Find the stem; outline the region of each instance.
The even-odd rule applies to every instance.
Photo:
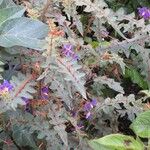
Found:
[[[147,150],[150,150],[150,139],[149,137],[148,142]]]
[[[24,82],[19,88],[14,97],[14,98],[18,96],[21,91],[23,90],[27,83],[28,85],[29,81],[31,81],[33,79],[33,75],[31,75],[28,79],[24,81]]]
[[[44,7],[41,15],[40,18],[44,23],[45,20],[45,15],[48,9],[51,4],[51,0],[47,0],[47,1]]]
[[[5,132],[9,137],[13,143],[17,148],[18,150],[22,150],[22,148],[18,145],[10,134],[3,130],[0,132],[0,133]]]
[[[18,150],[22,150],[22,149],[15,141],[11,135],[9,135],[10,138],[14,144],[18,149]]]

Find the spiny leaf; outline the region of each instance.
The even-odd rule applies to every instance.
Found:
[[[57,132],[61,139],[67,147],[68,145],[68,138],[66,130],[65,132],[66,127],[65,124],[66,120],[62,117],[61,117],[64,111],[65,110],[61,109],[58,111],[57,112],[55,107],[57,106],[53,106],[53,107],[49,112],[48,116],[51,118],[50,123],[54,125],[54,128],[56,132]]]
[[[125,73],[125,68],[126,64],[124,62],[123,58],[122,58],[118,55],[114,53],[111,54],[107,52],[105,52],[102,56],[102,57],[101,61],[104,62],[102,61],[107,62],[108,62],[112,64],[115,62],[116,63],[119,65],[124,75]],[[108,54],[108,59],[107,57]],[[106,55],[106,59],[105,57]]]
[[[128,119],[132,120],[131,121],[135,119],[135,115],[137,115],[143,110],[142,105],[142,101],[141,99],[137,100],[135,100],[135,95],[133,94],[127,95],[129,96],[124,96],[123,94],[119,94],[117,95],[115,96],[117,97],[110,99],[112,98],[110,98],[105,99],[105,102],[106,106],[113,106],[116,110],[117,111],[118,111],[121,117],[125,116],[126,114],[128,115]],[[126,109],[122,109],[122,106],[125,108]],[[120,105],[121,103],[122,105]]]
[[[114,79],[108,78],[105,76],[101,76],[103,77],[98,77],[94,79],[94,81],[100,83],[101,84],[105,84],[109,86],[109,88],[110,88],[116,91],[124,94],[124,91],[119,82],[114,81]]]
[[[63,58],[59,58],[58,57],[57,62],[59,68],[58,71],[64,73],[66,75],[65,80],[68,81],[72,82],[75,87],[80,94],[86,99],[86,93],[85,89],[84,84],[85,83],[82,77],[84,77],[85,74],[78,71],[78,69],[82,68],[80,67],[82,66],[78,65],[76,61],[70,60],[66,58],[67,59]]]
[[[77,28],[81,35],[83,36],[83,29],[82,22],[80,20],[80,16],[76,15],[74,16],[76,27],[77,25]]]
[[[29,146],[37,149],[38,150],[38,147],[36,145],[34,140],[33,139],[32,134],[30,134],[28,128],[26,128],[23,126],[14,125],[13,127],[13,131],[12,135],[16,143],[20,146]]]
[[[53,80],[50,86],[50,90],[51,89],[55,92],[56,96],[60,97],[71,110],[72,103],[71,99],[72,100],[70,96],[69,97],[69,92],[67,90],[65,86],[65,83],[62,81],[64,80],[58,79],[55,77],[53,77]]]
[[[50,130],[50,126],[48,125],[50,125],[48,121],[46,120],[44,120],[37,116],[38,117],[36,117],[31,121],[34,123],[31,123],[30,132],[31,133],[35,133],[33,132],[38,131],[38,135],[37,138],[40,139],[46,138],[47,142],[48,141],[51,139],[52,139],[53,136],[55,136],[56,132],[53,131],[55,130]],[[39,123],[40,121],[40,125]]]

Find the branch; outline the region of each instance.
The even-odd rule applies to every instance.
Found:
[[[51,4],[51,0],[47,0],[47,1],[44,7],[40,17],[41,21],[43,21],[44,23],[45,19],[45,15],[48,9]]]
[[[31,75],[28,79],[24,81],[24,82],[20,87],[16,93],[14,97],[17,97],[22,90],[23,90],[27,83],[28,85],[29,81],[31,81],[33,79],[33,75]]]

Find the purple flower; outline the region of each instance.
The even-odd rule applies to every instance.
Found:
[[[73,45],[69,44],[64,44],[62,50],[62,52],[66,57],[70,57],[74,59],[72,60],[76,60],[80,58],[78,56],[73,50]]]
[[[3,89],[7,90],[6,89],[9,91],[10,91],[14,88],[13,87],[7,80],[4,80],[3,84],[0,85],[0,90],[5,90]]]
[[[97,100],[96,99],[92,99],[92,101],[90,102],[85,103],[84,107],[84,111],[90,111],[93,107],[97,105]]]
[[[31,113],[32,112],[30,107],[29,100],[28,98],[22,97],[23,101],[26,103],[24,109],[26,112]]]
[[[68,57],[72,55],[74,53],[73,50],[73,46],[70,44],[66,44],[64,45],[63,46],[63,54]]]
[[[71,112],[71,116],[74,117],[78,116],[77,115],[77,112],[72,110]]]
[[[44,99],[48,99],[49,98],[48,94],[49,90],[47,86],[46,86],[42,88],[41,91],[41,98]]]
[[[97,100],[96,99],[92,99],[91,104],[94,106],[98,105],[97,104]]]
[[[91,111],[97,104],[97,100],[95,99],[93,99],[89,102],[85,103],[84,108],[85,113],[86,117],[84,118],[88,119],[91,119],[92,118]]]
[[[76,129],[80,129],[79,130],[83,128],[84,128],[83,122],[81,121],[77,123]]]
[[[87,112],[86,117],[86,119],[91,119],[92,115],[91,117],[91,112],[89,112],[91,111]]]
[[[79,57],[75,52],[72,56],[73,60],[78,60],[79,58]]]
[[[14,87],[6,80],[3,80],[5,81],[1,84],[0,85],[0,94],[8,93],[8,92],[12,91]]]
[[[90,103],[92,102],[89,102],[85,104],[84,107],[84,111],[90,111],[93,107],[94,106]]]
[[[146,7],[140,7],[142,8],[138,8],[138,12],[140,16],[141,17],[142,17],[146,20],[150,19],[150,9]]]
[[[29,103],[29,99],[24,97],[22,97],[22,99],[27,105]]]

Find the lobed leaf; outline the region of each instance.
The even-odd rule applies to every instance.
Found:
[[[78,65],[76,61],[70,60],[66,58],[59,58],[58,60],[57,58],[57,63],[59,68],[58,71],[64,73],[65,75],[65,80],[68,81],[72,82],[73,84],[77,90],[83,97],[84,98],[86,99],[86,91],[84,86],[84,82],[85,83],[83,78],[85,74],[78,71],[78,69],[82,68],[80,67],[82,66]]]
[[[123,94],[124,94],[124,92],[123,88],[120,84],[119,82],[114,81],[114,79],[108,78],[105,76],[100,76],[102,77],[98,77],[93,80],[96,82],[97,82],[101,84],[105,84],[109,86],[109,88],[113,89],[114,90]]]

